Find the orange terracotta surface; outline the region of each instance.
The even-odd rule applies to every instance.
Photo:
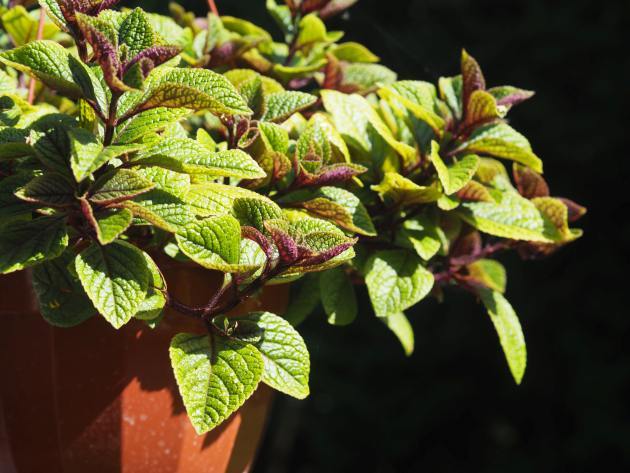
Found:
[[[173,334],[183,331],[196,332],[204,329],[196,320],[169,313],[157,329],[152,330],[136,320],[117,331],[98,316],[70,330],[50,327],[40,316],[32,293],[28,272],[21,272],[0,278],[0,473],[244,473],[249,471],[263,430],[272,392],[262,385],[240,410],[215,430],[204,436],[197,436],[185,413],[170,366],[168,347]],[[176,265],[164,268],[169,288],[181,301],[191,304],[203,304],[218,287],[217,275],[203,269]],[[259,298],[249,301],[238,311],[263,310],[282,312],[287,302],[287,289],[283,286],[266,287]]]

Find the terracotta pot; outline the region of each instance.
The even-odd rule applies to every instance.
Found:
[[[0,277],[0,473],[242,473],[250,470],[263,429],[272,393],[262,385],[240,410],[220,426],[205,436],[197,436],[185,413],[170,366],[168,347],[173,334],[183,331],[199,331],[204,329],[196,320],[169,313],[157,329],[151,330],[140,322],[133,321],[117,332],[98,316],[71,330],[50,327],[39,314],[27,271]],[[170,290],[182,301],[191,304],[203,304],[218,287],[218,275],[200,268],[172,265],[163,268]],[[265,288],[260,298],[248,302],[240,311],[262,309],[280,312],[286,307],[287,289],[283,285]]]

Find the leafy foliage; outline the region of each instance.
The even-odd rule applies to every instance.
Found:
[[[98,313],[117,329],[135,318],[153,326],[179,312],[197,319],[208,334],[176,334],[169,351],[175,376],[192,423],[200,434],[217,426],[244,403],[261,381],[299,400],[309,395],[310,361],[306,345],[295,328],[321,302],[330,324],[348,325],[358,316],[356,284],[364,283],[376,315],[400,341],[407,356],[414,351],[413,327],[404,312],[428,296],[440,298],[453,287],[473,293],[486,307],[516,383],[522,382],[526,361],[525,341],[516,313],[505,298],[507,275],[496,254],[511,248],[526,258],[548,255],[581,235],[570,226],[586,209],[565,198],[553,197],[542,175],[543,166],[528,140],[505,121],[508,111],[534,94],[511,86],[488,87],[478,62],[464,50],[459,75],[439,79],[437,86],[424,81],[401,80],[368,49],[351,41],[341,42],[343,33],[329,30],[324,20],[349,8],[355,0],[266,0],[267,9],[281,30],[284,41],[244,19],[210,14],[202,20],[173,3],[171,18],[134,10],[114,11],[115,0],[39,0],[49,17],[39,30],[36,11],[20,6],[1,10],[2,43],[15,46],[0,53],[0,272],[4,274],[31,267],[43,317],[54,326],[71,327]],[[156,262],[168,257],[224,273],[224,286],[202,307],[189,306],[171,295]],[[233,317],[230,312],[267,285],[295,282],[292,300],[284,317],[264,311]],[[504,165],[512,161],[513,180]]]

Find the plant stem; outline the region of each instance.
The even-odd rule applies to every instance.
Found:
[[[45,10],[41,7],[40,12],[37,34],[37,40],[41,40],[43,37],[43,33],[46,15]],[[31,78],[29,86],[28,101],[29,104],[33,104],[35,99],[35,95],[36,81],[34,78]]]
[[[208,4],[211,11],[214,15],[219,16],[219,14],[218,9],[216,5],[215,0],[208,0]]]
[[[115,129],[117,124],[117,120],[118,104],[121,94],[121,93],[116,91],[112,91],[112,98],[110,104],[109,110],[109,114],[107,120],[105,124],[105,128],[104,145],[109,146],[112,142]]]

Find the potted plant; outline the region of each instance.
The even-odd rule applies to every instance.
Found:
[[[18,471],[147,471],[159,466],[169,471],[248,471],[262,430],[269,393],[263,385],[300,399],[308,396],[309,354],[295,327],[321,302],[331,324],[347,325],[357,316],[355,286],[365,284],[377,318],[394,332],[408,355],[413,349],[413,333],[404,311],[430,295],[441,299],[450,288],[466,290],[486,306],[516,382],[520,384],[526,365],[525,341],[516,314],[504,296],[507,275],[495,255],[513,249],[526,259],[549,254],[580,235],[568,226],[586,211],[568,199],[550,197],[540,161],[525,138],[504,119],[509,109],[534,95],[510,86],[488,88],[477,61],[463,51],[460,75],[441,78],[438,84],[398,79],[370,50],[327,29],[324,20],[355,3],[344,0],[267,1],[267,8],[286,36],[282,43],[249,21],[215,14],[201,20],[173,3],[170,18],[134,9],[114,11],[116,1],[40,0],[48,19],[20,5],[4,10],[0,81],[0,253],[3,373],[0,459]],[[505,161],[513,162],[512,178],[506,170]]]

